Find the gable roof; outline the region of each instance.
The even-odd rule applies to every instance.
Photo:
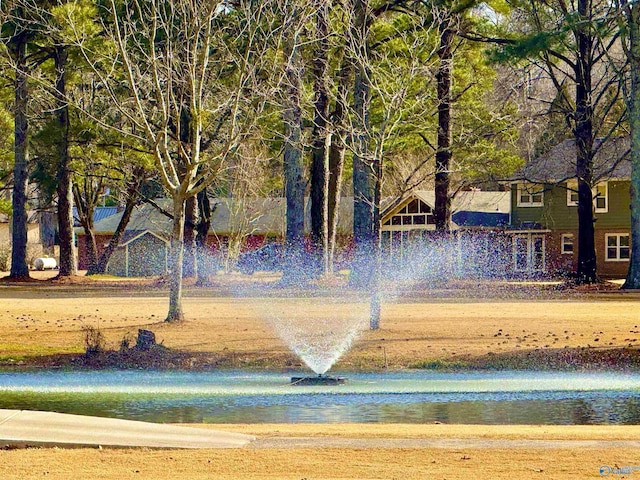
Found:
[[[462,191],[457,193],[452,200],[452,217],[453,227],[463,227],[478,226],[493,227],[508,223],[511,204],[510,199],[510,192]],[[435,206],[435,190],[417,190],[408,193],[401,201],[392,203],[382,211],[381,218],[383,223],[391,216],[395,214],[414,199],[417,198],[426,204],[433,210]]]
[[[141,232],[137,232],[136,234],[132,235],[127,239],[122,241],[119,245],[121,247],[128,245],[145,236],[150,235],[160,240],[164,243],[168,245],[169,244],[169,240],[149,230],[146,230]]]
[[[510,192],[504,192],[474,191],[462,191],[457,193],[452,200],[452,213],[460,212],[464,211],[509,213],[510,205]],[[396,202],[383,210],[381,217],[383,218],[395,213],[402,208],[414,198],[418,198],[428,205],[433,209],[435,205],[435,191],[431,190],[417,190],[411,192],[404,196],[400,202]]]
[[[537,157],[529,162],[511,178],[511,182],[520,181],[526,181],[534,183],[557,183],[576,177],[576,147],[574,139],[568,139],[553,147],[545,154]],[[604,143],[600,140],[596,140],[595,148],[597,149],[593,162],[593,170],[594,180],[601,181],[615,178],[620,179],[629,179],[631,175],[631,163],[629,153],[630,144],[629,136],[608,138]]]

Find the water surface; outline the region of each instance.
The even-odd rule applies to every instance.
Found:
[[[477,372],[449,373],[422,371],[372,374],[348,373],[346,385],[326,386],[289,386],[289,374],[255,372],[170,372],[127,371],[0,373],[0,408],[32,409],[170,423],[235,423],[368,422],[506,424],[640,424],[640,375],[611,373],[498,372]]]

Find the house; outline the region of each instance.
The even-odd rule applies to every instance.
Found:
[[[266,243],[283,240],[286,229],[286,200],[282,198],[259,198],[240,200],[232,198],[211,198],[212,212],[211,225],[207,240],[210,253],[221,260],[229,250],[237,252],[257,249]],[[155,205],[148,203],[136,207],[127,226],[124,237],[111,259],[107,268],[108,273],[126,276],[156,275],[165,272],[168,268],[168,254],[170,233],[172,229],[172,218],[166,213],[172,210],[169,199],[158,199]],[[98,254],[104,249],[117,227],[121,217],[120,212],[95,223],[94,228]],[[349,230],[353,220],[353,199],[343,199],[338,228],[338,234],[343,236]],[[81,228],[75,230],[78,236],[79,268],[87,268],[87,258],[85,245],[82,239],[84,232]],[[310,223],[309,206],[307,201],[305,224],[308,232]]]
[[[42,256],[43,252],[38,212],[34,211],[28,211],[27,214],[28,221],[27,226],[27,261],[30,265],[36,258]],[[12,241],[11,226],[11,219],[8,215],[0,214],[0,271],[9,271],[11,264],[11,245]]]
[[[214,208],[207,242],[212,255],[222,257],[225,252],[234,249],[238,253],[242,250],[252,250],[272,241],[282,241],[285,235],[286,223],[286,202],[284,198],[260,198],[241,200],[230,198],[215,198],[210,200]],[[172,219],[162,211],[171,211],[169,199],[161,199],[157,206],[144,204],[136,208],[127,227],[124,237],[109,264],[107,272],[120,275],[146,275],[163,273],[168,267],[169,238],[172,226]],[[384,248],[391,256],[406,255],[409,243],[417,238],[426,239],[425,235],[435,230],[432,214],[435,196],[432,191],[416,191],[392,204],[387,200],[388,207],[383,210],[381,228]],[[509,192],[484,192],[474,191],[458,193],[453,202],[454,229],[467,232],[466,236],[460,235],[459,246],[470,239],[470,232],[476,232],[476,244],[479,238],[488,245],[494,245],[489,232],[493,234],[509,221]],[[353,197],[342,197],[337,230],[338,244],[342,246],[336,260],[340,260],[340,254],[348,255],[352,235],[353,215]],[[99,252],[107,245],[120,220],[121,214],[115,214],[95,223],[94,229]],[[86,255],[82,229],[77,229],[80,267],[86,269]],[[305,230],[310,231],[309,201],[305,206]],[[492,249],[487,247],[484,256]]]
[[[458,192],[453,198],[451,206],[452,214],[451,222],[452,236],[444,243],[436,235],[433,213],[435,202],[435,191],[420,190],[411,192],[400,200],[384,208],[381,214],[381,243],[383,256],[389,270],[404,273],[409,269],[414,277],[424,277],[430,275],[429,269],[444,275],[443,269],[455,269],[447,274],[483,276],[492,275],[507,275],[509,263],[505,257],[505,241],[504,228],[509,223],[510,192],[488,192],[476,190]]]
[[[574,140],[566,140],[545,154],[528,163],[511,181],[511,217],[509,228],[512,239],[513,270],[520,273],[542,273],[575,272],[577,263],[577,242],[578,228],[577,205],[576,150]],[[630,252],[630,179],[629,138],[617,137],[597,144],[598,150],[593,162],[593,198],[595,240],[598,274],[604,277],[625,277],[628,267]]]

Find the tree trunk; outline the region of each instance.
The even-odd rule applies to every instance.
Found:
[[[367,47],[368,25],[367,17],[368,5],[367,0],[354,0],[354,7],[355,24],[353,28],[355,68],[354,93],[354,122],[353,145],[354,149],[353,162],[354,214],[354,262],[351,280],[354,285],[371,288],[373,279],[373,258],[375,247],[374,217],[375,175],[369,147],[370,140],[369,129],[370,86],[367,60]]]
[[[450,232],[451,202],[449,193],[450,187],[450,174],[452,154],[451,147],[451,99],[454,31],[451,27],[453,20],[447,16],[439,25],[440,44],[437,52],[439,60],[436,76],[438,104],[438,116],[437,149],[435,157],[435,194],[434,217],[436,231],[446,235]]]
[[[212,263],[210,258],[210,254],[207,242],[208,233],[211,226],[212,216],[218,204],[216,204],[212,210],[207,193],[207,189],[205,188],[197,194],[198,209],[199,215],[199,220],[197,224],[197,232],[195,241],[196,245],[197,265],[197,279],[196,284],[200,286],[205,285],[209,282],[209,276],[212,272]]]
[[[382,166],[382,159],[379,158],[375,167],[376,174],[374,192],[374,220],[373,227],[374,247],[373,262],[374,260],[373,285],[370,303],[370,330],[376,330],[380,328],[381,306],[381,296],[382,264],[380,238],[380,214],[381,192]]]
[[[55,216],[52,212],[41,210],[39,217],[39,224],[40,238],[45,255],[53,256],[54,252],[56,225],[57,221]]]
[[[283,114],[285,133],[284,156],[284,168],[286,203],[286,222],[285,245],[290,264],[286,266],[281,280],[286,283],[295,282],[300,279],[299,275],[303,267],[301,263],[304,252],[304,204],[305,184],[303,174],[303,164],[301,139],[302,129],[302,113],[300,103],[302,70],[301,61],[301,56],[297,42],[297,34],[287,34],[283,46],[286,64],[285,69],[286,82],[285,97],[285,109]]]
[[[12,249],[10,279],[29,279],[29,272],[27,261],[27,199],[28,165],[28,77],[26,54],[27,36],[24,32],[16,36],[9,45],[15,64],[15,78],[14,131],[14,167],[13,171],[14,183],[12,195]]]
[[[184,239],[184,253],[183,276],[185,278],[191,278],[195,277],[197,273],[196,258],[196,246],[195,242],[196,234],[196,226],[198,215],[197,207],[198,207],[196,196],[190,196],[185,203],[185,216]]]
[[[354,0],[354,25],[352,31],[355,66],[354,97],[354,145],[353,168],[354,208],[354,243],[355,257],[350,281],[354,285],[367,288],[370,294],[370,329],[378,329],[380,324],[380,315],[379,226],[379,215],[380,159],[373,157],[370,150],[369,112],[371,99],[370,74],[368,60],[369,8],[368,0]]]
[[[169,309],[166,322],[178,322],[184,319],[182,304],[183,250],[184,229],[185,217],[185,200],[183,195],[178,192],[173,192],[173,225],[171,239],[169,259],[170,259],[169,272]]]
[[[343,174],[345,160],[346,146],[342,138],[337,138],[345,133],[341,131],[335,133],[331,138],[331,143],[329,151],[329,172],[328,195],[327,208],[328,226],[328,268],[331,272],[334,266],[337,237],[337,230],[338,226]]]
[[[314,107],[314,124],[312,134],[313,143],[312,152],[310,197],[311,205],[311,242],[316,273],[322,271],[327,273],[329,268],[328,259],[328,211],[329,169],[329,147],[330,137],[328,129],[328,118],[329,94],[327,82],[328,66],[328,13],[329,9],[328,0],[317,0],[316,21],[316,37],[317,47],[314,52],[313,63],[313,74],[315,98]]]
[[[576,110],[575,115],[576,167],[576,173],[578,180],[578,250],[577,283],[582,284],[598,282],[596,262],[592,187],[593,183],[592,163],[593,159],[593,113],[591,93],[592,89],[591,75],[593,38],[587,29],[578,28],[576,32],[578,48],[578,56],[576,64]],[[583,18],[589,18],[589,0],[578,0],[578,13]]]
[[[345,142],[346,134],[345,118],[348,105],[348,96],[353,79],[353,60],[349,55],[345,55],[338,76],[339,80],[335,106],[332,116],[332,132],[329,156],[328,231],[329,268],[333,269],[337,237],[338,217],[340,205],[346,146]]]
[[[95,235],[93,229],[93,225],[92,225],[85,229],[85,236],[84,240],[85,244],[85,248],[87,253],[87,265],[95,265],[97,262],[97,245]]]
[[[58,169],[57,176],[58,218],[58,225],[60,246],[59,277],[77,275],[77,266],[75,254],[73,223],[73,214],[72,173],[70,164],[69,145],[69,110],[66,98],[66,73],[68,53],[64,46],[56,46],[54,55],[56,75],[55,93],[56,97],[56,127],[58,137],[56,143]]]
[[[129,222],[134,208],[137,202],[139,189],[143,180],[142,169],[133,174],[134,178],[129,181],[127,192],[127,198],[124,210],[117,227],[104,251],[101,254],[95,265],[88,267],[87,275],[101,274],[105,273],[109,261],[112,254],[118,246]]]
[[[631,253],[630,262],[625,283],[622,288],[629,289],[640,289],[640,3],[633,2],[626,6],[630,33],[630,59],[631,81],[630,106],[629,110],[631,137],[631,185],[630,189],[631,195]]]

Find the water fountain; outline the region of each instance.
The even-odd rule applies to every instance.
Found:
[[[324,292],[316,296],[308,296],[301,298],[288,298],[268,299],[268,305],[256,305],[256,312],[268,321],[274,331],[316,376],[292,376],[291,385],[336,385],[345,383],[345,378],[331,376],[327,373],[339,358],[350,348],[360,332],[367,328],[367,305],[361,299],[351,295],[339,295],[334,292]]]
[[[300,386],[311,385],[336,385],[345,383],[344,377],[334,377],[326,374],[343,354],[349,350],[361,332],[368,329],[372,305],[370,294],[337,287],[324,288],[302,282],[306,286],[298,286],[292,290],[282,289],[269,290],[270,296],[256,298],[253,302],[255,315],[266,320],[278,336],[316,375],[312,376],[304,375],[291,377],[291,384]],[[381,291],[376,292],[375,298],[379,303],[382,298],[386,301],[391,301],[400,294],[401,286],[418,284],[427,285],[456,277],[465,277],[477,274],[477,267],[468,261],[456,262],[451,252],[458,249],[462,258],[476,258],[478,254],[474,244],[461,245],[454,239],[434,243],[426,249],[424,243],[406,246],[407,250],[401,262],[384,266],[386,280]],[[262,288],[253,284],[247,291],[245,286],[240,293],[249,298]]]

